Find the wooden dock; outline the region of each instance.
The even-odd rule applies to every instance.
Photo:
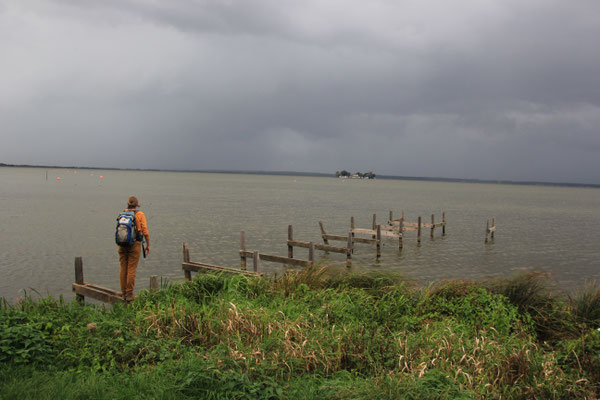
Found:
[[[75,292],[77,301],[83,303],[86,296],[102,302],[110,304],[121,303],[125,303],[124,297],[122,292],[85,282],[84,279],[82,257],[76,257],[74,265],[75,267],[75,283],[72,284],[72,290]],[[156,275],[152,275],[150,278],[150,290],[158,290],[158,280]]]

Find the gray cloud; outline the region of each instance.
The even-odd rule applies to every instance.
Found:
[[[0,8],[0,139],[0,162],[147,168],[286,170],[329,172],[341,169],[372,170],[380,174],[600,183],[598,153],[600,146],[600,56],[596,43],[600,33],[600,4],[594,1],[561,2],[552,0],[488,2],[396,1],[351,2],[345,1],[174,1],[166,2],[124,1],[32,1],[4,3]],[[132,158],[116,143],[136,144],[145,157]]]

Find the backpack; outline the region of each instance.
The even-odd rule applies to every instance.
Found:
[[[138,233],[135,221],[135,211],[124,211],[119,214],[117,219],[117,223],[115,236],[116,244],[120,246],[129,246],[133,245],[136,240],[138,240]]]

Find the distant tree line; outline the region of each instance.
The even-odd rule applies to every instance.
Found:
[[[336,171],[335,175],[339,178],[340,177],[351,177],[355,176],[359,178],[374,179],[377,175],[371,171],[370,171],[366,173],[357,172],[354,174],[351,173],[346,170],[341,170],[343,171]]]

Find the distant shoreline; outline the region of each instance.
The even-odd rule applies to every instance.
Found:
[[[98,167],[80,166],[58,166],[36,165],[21,165],[0,163],[0,167],[31,168],[99,170],[134,171],[165,172],[207,173],[241,174],[262,175],[274,175],[320,177],[326,177],[336,178],[335,173],[328,173],[306,172],[292,171],[232,170],[173,169],[131,168]],[[442,182],[465,183],[500,184],[513,185],[546,186],[574,187],[589,188],[600,188],[600,184],[579,183],[557,182],[527,181],[497,180],[491,180],[464,178],[422,177],[387,175],[378,175],[376,179],[400,180],[415,181]]]

